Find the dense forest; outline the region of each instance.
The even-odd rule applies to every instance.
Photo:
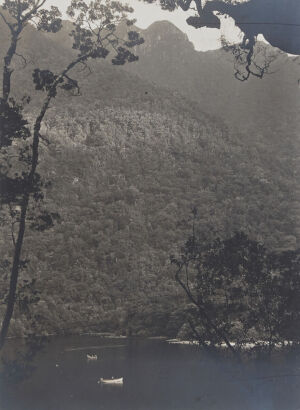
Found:
[[[29,282],[34,286],[37,297],[29,312],[21,309],[24,301],[21,297],[11,325],[11,335],[25,335],[34,325],[40,333],[60,333],[94,331],[111,331],[124,334],[176,336],[184,324],[184,296],[174,279],[174,268],[170,263],[170,255],[179,251],[191,231],[191,208],[198,209],[197,228],[203,244],[209,244],[217,238],[225,239],[242,230],[252,239],[262,243],[272,251],[295,250],[300,245],[299,197],[299,140],[296,136],[294,119],[288,122],[288,109],[282,114],[286,120],[281,126],[266,115],[264,130],[261,117],[257,126],[251,123],[253,116],[247,119],[247,109],[241,110],[240,125],[237,117],[234,128],[228,128],[229,116],[224,106],[225,120],[215,116],[221,112],[220,101],[224,101],[220,87],[213,100],[197,99],[197,91],[188,99],[191,89],[177,80],[177,90],[168,82],[165,89],[154,77],[150,83],[148,73],[141,75],[146,64],[141,51],[140,60],[127,69],[112,67],[104,62],[91,64],[92,74],[81,73],[81,97],[60,96],[56,107],[49,112],[42,130],[43,138],[39,171],[46,182],[44,202],[40,209],[31,209],[43,219],[43,206],[56,215],[54,226],[45,232],[33,223],[26,233],[24,255],[28,257],[27,267],[22,270],[20,286],[23,290]],[[30,63],[16,74],[16,90],[33,92],[30,76],[23,82],[23,73],[31,73],[35,59],[40,58],[45,66],[60,67],[66,55],[64,30],[56,35],[39,34],[29,27],[23,40],[23,49]],[[11,255],[11,226],[7,223],[2,230],[0,241],[2,258],[1,292],[4,297],[7,281],[5,260]],[[285,88],[278,75],[262,81],[264,90]],[[30,122],[40,97],[37,92],[27,110],[26,116]],[[206,68],[215,67],[219,52],[207,54]],[[251,108],[257,95],[245,92]],[[150,34],[160,35],[158,25],[148,29]],[[161,65],[169,63],[167,45]],[[151,42],[147,43],[147,53],[151,55]],[[202,66],[202,55],[199,59],[199,71]],[[294,73],[292,60],[288,65]],[[225,85],[227,72],[223,71]]]

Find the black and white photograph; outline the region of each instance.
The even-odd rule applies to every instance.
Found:
[[[0,410],[300,410],[300,0],[0,0]]]

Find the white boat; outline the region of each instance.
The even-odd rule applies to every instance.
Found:
[[[123,383],[123,377],[115,379],[114,378],[110,379],[106,379],[100,378],[100,381],[99,379],[98,383],[114,385],[122,385]]]
[[[87,360],[97,360],[98,358],[98,356],[96,355],[91,355],[87,354],[86,357],[87,355]]]

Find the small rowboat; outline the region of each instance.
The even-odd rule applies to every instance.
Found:
[[[113,379],[106,379],[100,378],[100,381],[99,379],[98,383],[114,385],[122,385],[123,383],[123,377],[117,379],[111,378]]]
[[[97,355],[91,355],[87,354],[87,360],[97,360],[98,359]]]

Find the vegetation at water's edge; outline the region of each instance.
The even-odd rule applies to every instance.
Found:
[[[11,328],[11,335],[23,336],[29,333],[64,333],[109,330],[122,334],[145,335],[186,335],[187,304],[174,279],[174,270],[170,264],[170,255],[179,253],[191,229],[190,210],[196,206],[198,210],[197,226],[203,246],[231,237],[235,231],[245,232],[249,238],[265,245],[269,252],[292,251],[299,247],[299,216],[298,157],[299,143],[292,118],[298,114],[292,97],[283,109],[278,100],[275,107],[264,99],[256,122],[251,119],[251,112],[258,113],[256,90],[250,83],[243,90],[243,98],[237,99],[240,109],[230,113],[222,103],[234,94],[230,88],[226,92],[226,71],[232,64],[216,64],[219,56],[207,58],[196,54],[177,30],[174,37],[171,30],[159,43],[160,47],[152,44],[159,37],[152,26],[142,57],[147,52],[156,67],[161,59],[158,72],[149,77],[142,69],[150,62],[145,60],[131,69],[144,78],[94,62],[91,77],[84,71],[77,74],[83,97],[73,97],[63,92],[57,99],[56,108],[50,110],[41,130],[41,146],[39,170],[43,183],[37,192],[44,200],[30,205],[28,217],[21,276],[17,294],[17,307]],[[26,28],[21,44],[28,61],[40,61],[42,71],[38,71],[35,79],[59,71],[73,55],[66,43],[66,32],[62,29],[59,46],[57,38],[38,33],[31,27]],[[3,302],[7,301],[8,270],[12,254],[11,235],[20,214],[20,207],[14,204],[12,211],[5,208],[2,214],[0,290]],[[31,62],[21,71],[19,59],[14,64],[15,72],[13,89],[20,98],[20,90],[29,92],[33,98],[26,108],[26,114],[31,124],[43,95],[33,90]],[[242,134],[227,128],[222,121],[202,112],[205,108],[241,124]],[[177,93],[148,82],[149,78],[165,86],[165,78],[159,71],[171,80],[167,83],[200,103],[191,102]],[[177,56],[192,63],[183,69],[184,77],[164,67],[180,67],[172,63]],[[280,76],[270,77],[267,89],[284,89],[289,94],[289,86],[274,87]],[[207,82],[208,69],[220,67],[215,74],[218,82]],[[25,170],[13,159],[10,175]],[[201,75],[207,88],[197,81],[199,64],[205,68]],[[288,61],[288,75],[295,79],[295,66]],[[17,146],[13,144],[8,148],[12,159],[16,153]],[[179,45],[187,54],[182,58],[178,50]],[[1,35],[7,33],[0,24]]]
[[[296,202],[296,176],[291,176],[290,163],[294,153],[293,146],[283,155],[260,136],[253,136],[250,144],[247,137],[229,131],[221,122],[218,126],[203,115],[199,121],[187,109],[183,116],[168,106],[159,106],[158,100],[156,113],[141,106],[139,110],[125,107],[89,110],[81,115],[72,109],[48,118],[44,132],[51,144],[43,148],[41,174],[52,183],[46,192],[45,203],[48,210],[59,213],[59,219],[50,231],[29,230],[26,237],[26,248],[30,262],[23,273],[21,286],[36,278],[35,286],[40,300],[31,309],[29,316],[35,316],[36,331],[60,334],[92,330],[99,331],[112,331],[122,334],[176,336],[186,321],[184,297],[174,280],[174,271],[170,265],[170,255],[180,249],[189,234],[191,226],[190,211],[192,206],[197,206],[199,218],[197,222],[204,244],[210,243],[217,237],[226,238],[241,229],[253,239],[264,242],[269,249],[295,249],[298,239],[298,216]],[[12,335],[25,335],[28,329],[26,320],[16,312],[11,331]],[[2,240],[3,255],[9,256],[10,250],[9,242]],[[2,279],[1,289],[5,290],[6,281]],[[10,236],[8,226],[3,238]]]

